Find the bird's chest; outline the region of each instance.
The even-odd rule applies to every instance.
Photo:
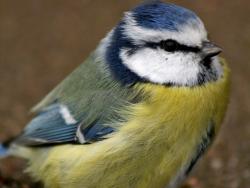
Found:
[[[166,90],[162,89],[153,91],[149,100],[139,106],[135,115],[135,121],[134,125],[139,125],[137,131],[135,126],[136,138],[138,142],[143,141],[144,151],[151,151],[144,154],[146,162],[150,158],[150,163],[154,163],[153,169],[149,167],[148,170],[146,165],[144,166],[151,176],[152,186],[157,184],[161,187],[166,184],[170,187],[175,187],[191,170],[196,162],[205,151],[212,141],[220,123],[225,110],[225,100],[223,100],[219,103],[221,99],[217,92],[212,92],[209,88],[199,89],[180,89]],[[145,127],[139,126],[143,123]]]

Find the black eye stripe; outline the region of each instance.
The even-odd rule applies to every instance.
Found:
[[[180,44],[177,42],[173,40],[164,40],[166,41],[161,41],[157,43],[149,42],[146,43],[146,46],[152,48],[156,49],[157,48],[161,48],[167,51],[172,52],[180,51],[187,52],[192,52],[196,53],[200,52],[200,48],[196,46],[189,46],[181,44]],[[170,42],[172,46],[173,45],[175,45],[170,47]]]
[[[195,53],[202,51],[201,50],[199,47],[195,47],[183,45],[180,45],[180,49],[179,47],[180,51],[192,52],[196,52]]]

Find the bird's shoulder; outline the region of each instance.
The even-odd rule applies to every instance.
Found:
[[[112,77],[107,66],[93,54],[53,90],[37,105],[32,110],[36,115],[23,131],[23,133],[16,141],[25,145],[35,145],[54,144],[70,142],[81,143],[87,143],[103,139],[109,134],[115,131],[116,129],[113,125],[113,121],[123,120],[125,115],[120,114],[121,109],[139,101],[139,93],[131,87],[122,85]]]

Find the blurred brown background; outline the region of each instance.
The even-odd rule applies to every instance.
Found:
[[[119,20],[123,11],[128,10],[141,0],[80,0],[76,1],[60,0],[0,0],[0,141],[18,134],[30,118],[27,114],[30,108],[36,103],[69,73],[81,63],[96,46],[98,42]],[[232,95],[230,107],[221,133],[215,144],[196,168],[184,187],[201,188],[249,188],[250,184],[250,78],[250,1],[246,0],[235,1],[231,0],[194,0],[190,1],[176,0],[170,1],[194,10],[204,21],[212,39],[223,47],[224,55],[230,64],[233,73],[232,84]],[[11,158],[0,162],[0,187],[37,187],[30,184],[29,178],[21,173],[24,165],[22,161]]]

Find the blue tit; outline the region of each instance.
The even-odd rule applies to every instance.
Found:
[[[142,4],[127,12],[117,25],[111,30],[85,62],[71,74],[51,92],[37,105],[33,109],[34,117],[19,136],[11,142],[7,148],[2,148],[0,153],[23,157],[29,161],[28,171],[35,179],[43,182],[46,188],[162,188],[166,187],[173,188],[179,185],[187,176],[197,161],[211,144],[219,130],[228,104],[230,83],[230,72],[225,61],[217,56],[222,50],[207,38],[207,32],[201,19],[193,12],[185,8],[172,4],[155,1]]]

